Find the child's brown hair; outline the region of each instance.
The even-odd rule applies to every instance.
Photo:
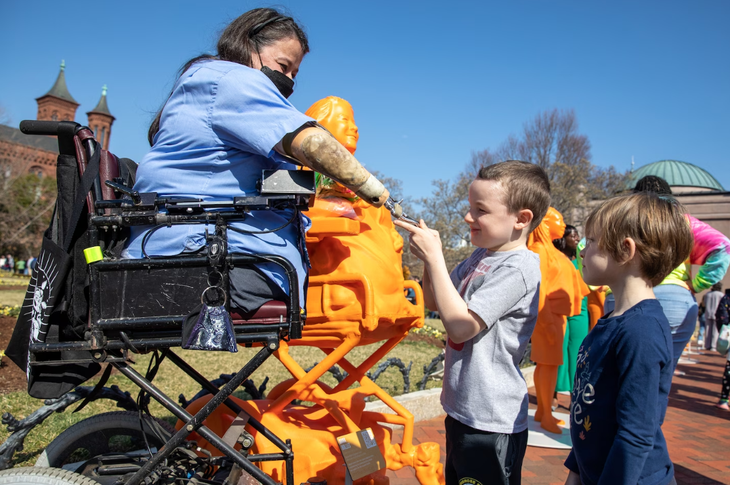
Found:
[[[550,184],[546,172],[539,166],[531,163],[515,160],[509,160],[499,163],[483,167],[479,171],[477,179],[499,182],[504,190],[504,203],[510,213],[514,214],[524,209],[528,209],[534,214],[530,227],[530,233],[538,226],[544,217],[550,205]]]
[[[685,216],[683,207],[673,197],[646,192],[642,192],[609,199],[591,213],[586,222],[586,235],[598,236],[596,243],[601,250],[605,251],[615,260],[619,262],[625,261],[628,255],[622,241],[626,238],[632,238],[636,246],[636,250],[641,262],[640,267],[643,275],[655,286],[688,258],[693,247],[693,237],[689,221]]]

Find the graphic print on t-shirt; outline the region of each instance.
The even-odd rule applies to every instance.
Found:
[[[467,275],[462,279],[458,290],[461,297],[464,298],[465,292],[471,282],[476,278],[484,275],[490,270],[491,266],[484,264],[481,260],[477,260],[476,265],[466,269]],[[457,344],[447,338],[448,344],[453,350],[461,351],[464,346],[464,342]]]
[[[595,400],[595,389],[592,383],[590,382],[591,374],[589,362],[587,361],[591,348],[585,349],[582,345],[578,354],[576,368],[576,376],[571,401],[570,412],[572,423],[583,428],[579,434],[580,438],[584,440],[586,436],[585,433],[590,431],[592,425],[587,409]]]

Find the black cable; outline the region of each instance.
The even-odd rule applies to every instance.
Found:
[[[133,351],[134,353],[139,354],[141,353],[131,342],[129,338],[124,331],[120,331],[120,336],[129,349]]]
[[[145,393],[144,389],[141,389],[137,399],[138,417],[140,425],[140,429],[145,443],[146,448],[151,459],[153,455],[144,428],[143,415],[143,409],[147,415],[151,417],[150,429],[155,431],[153,426],[154,419],[150,414],[148,406],[143,405],[143,397]],[[155,350],[150,359],[145,377],[149,382],[154,378],[161,363],[157,349]],[[159,435],[155,432],[157,438],[161,441],[165,441]]]
[[[146,245],[148,242],[151,235],[161,228],[176,225],[203,224],[208,224],[211,222],[203,221],[198,222],[194,221],[185,221],[185,222],[161,224],[155,226],[144,235],[141,244],[141,251],[144,259],[162,258],[168,256],[149,256],[146,251]],[[227,228],[235,232],[243,234],[254,234],[252,235],[272,233],[279,231],[291,224],[299,214],[299,211],[295,209],[291,218],[279,227],[270,230],[252,231],[236,228],[227,224]]]

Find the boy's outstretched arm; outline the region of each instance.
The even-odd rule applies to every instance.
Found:
[[[429,229],[421,219],[419,227],[397,220],[393,222],[410,233],[410,247],[413,254],[423,261],[430,280],[434,303],[437,308],[449,339],[453,342],[458,344],[469,340],[486,328],[486,324],[475,314],[469,310],[466,303],[459,294],[452,282],[444,260],[440,237],[437,231]]]

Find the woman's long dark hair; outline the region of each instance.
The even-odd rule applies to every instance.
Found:
[[[252,66],[252,55],[262,48],[284,39],[295,38],[299,41],[303,54],[309,53],[309,47],[307,35],[297,23],[290,17],[282,15],[279,11],[271,8],[257,8],[249,11],[241,15],[228,25],[221,35],[217,44],[217,55],[204,54],[190,60],[180,69],[178,78],[195,63],[207,59],[219,59],[237,63],[250,67]],[[148,140],[152,147],[154,138],[158,131],[163,105],[150,125],[148,133]]]
[[[572,250],[568,248],[565,239],[568,235],[574,232],[576,233],[578,232],[576,227],[571,225],[566,225],[564,232],[563,237],[558,239],[554,239],[553,243],[556,248],[572,260],[576,255]]]

